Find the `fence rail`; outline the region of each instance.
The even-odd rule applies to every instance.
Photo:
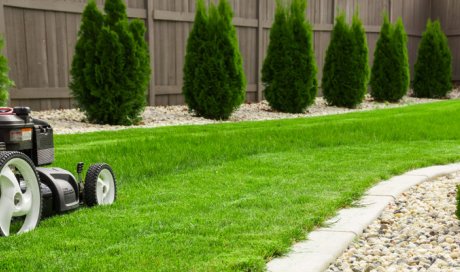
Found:
[[[16,87],[11,92],[11,105],[29,105],[35,110],[72,107],[73,103],[71,93],[68,88],[70,66],[73,55],[82,13],[87,0],[0,0],[0,33],[4,34],[6,41],[4,52],[8,57],[11,70],[9,75],[16,83]],[[393,21],[402,16],[409,38],[409,54],[411,65],[415,62],[417,48],[427,20],[431,17],[440,18],[450,42],[454,58],[454,80],[460,80],[460,17],[456,16],[460,9],[460,1],[435,0],[310,0],[307,15],[313,26],[314,32],[314,43],[320,78],[326,50],[329,43],[334,19],[339,11],[344,11],[349,19],[358,8],[367,33],[372,63],[373,53],[380,29],[382,13],[387,11]],[[195,0],[127,0],[128,17],[142,19],[147,27],[147,38],[151,57],[152,75],[148,95],[149,105],[168,105],[185,103],[181,91],[186,41],[194,20]],[[248,80],[247,101],[257,101],[263,98],[260,72],[269,42],[269,31],[273,21],[276,0],[230,0],[235,14],[234,23],[237,27],[246,76]],[[97,0],[98,5],[102,8],[104,0]]]

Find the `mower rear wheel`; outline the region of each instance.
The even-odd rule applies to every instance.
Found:
[[[84,189],[84,197],[86,205],[90,206],[103,205],[109,205],[113,203],[116,199],[116,193],[117,193],[115,176],[112,169],[108,164],[103,163],[101,164],[95,164],[90,166],[86,174]]]
[[[42,208],[42,196],[40,186],[40,181],[33,162],[23,153],[19,152],[6,152],[2,151],[0,154],[0,236],[7,236],[24,233],[32,230],[37,227],[41,218]]]

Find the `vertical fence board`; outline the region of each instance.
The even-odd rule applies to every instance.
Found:
[[[154,39],[154,23],[153,19],[154,5],[152,0],[144,0],[146,1],[147,15],[147,39],[149,47],[150,60],[151,72],[151,76],[149,86],[148,97],[148,101],[150,105],[155,105],[155,72],[154,68],[155,64],[154,59],[155,54]]]
[[[25,87],[28,81],[28,72],[27,57],[26,44],[24,20],[24,11],[17,9],[12,9],[7,7],[5,10],[5,17],[6,25],[9,25],[6,29],[6,42],[5,44],[8,49],[7,54],[10,67],[10,72],[9,76],[15,81],[17,88]]]
[[[48,75],[48,79],[49,87],[58,87],[58,65],[57,59],[56,36],[56,31],[55,33],[56,23],[55,12],[45,12],[46,37],[47,61]]]
[[[66,17],[64,13],[56,13],[56,45],[57,51],[56,49],[58,68],[59,66],[58,75],[58,86],[63,87],[67,86],[69,82],[69,75],[68,71],[70,70],[70,66],[68,60],[68,50],[69,50],[67,42],[67,34]]]

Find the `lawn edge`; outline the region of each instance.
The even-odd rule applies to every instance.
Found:
[[[271,272],[309,272],[324,271],[345,251],[355,238],[359,237],[367,227],[380,216],[389,203],[393,203],[399,195],[407,191],[412,187],[425,182],[460,171],[460,163],[442,165],[434,166],[412,170],[401,175],[379,183],[367,191],[363,197],[358,201],[358,205],[354,207],[340,210],[336,216],[326,222],[326,226],[318,229],[309,233],[307,240],[295,244],[291,247],[291,251],[285,256],[271,260],[267,265],[267,270]]]

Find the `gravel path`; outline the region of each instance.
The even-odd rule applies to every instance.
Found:
[[[352,110],[348,109],[328,106],[323,98],[317,98],[315,104],[308,109],[304,114],[290,114],[273,112],[266,101],[259,103],[242,105],[231,117],[229,122],[270,120],[279,119],[309,117],[325,115],[338,114],[354,111],[360,111],[387,108],[398,107],[415,104],[434,102],[440,100],[425,99],[421,99],[410,97],[405,97],[399,104],[378,103],[374,102],[370,97],[367,97],[364,103],[360,105],[357,109]],[[36,118],[48,121],[53,127],[56,134],[61,134],[80,133],[105,130],[118,130],[132,127],[101,125],[97,125],[84,122],[85,117],[83,113],[75,109],[70,110],[59,110],[36,112],[31,113]],[[204,124],[219,123],[219,121],[208,120],[203,118],[196,117],[189,113],[186,106],[169,106],[165,107],[147,107],[143,115],[143,121],[141,125],[135,127],[155,127],[179,125]],[[460,98],[460,91],[456,90],[450,94],[450,99],[456,99]]]
[[[328,272],[349,271],[385,271],[389,272],[396,271],[460,271],[460,222],[455,216],[456,202],[455,204],[456,185],[460,183],[460,172],[418,185],[397,199],[395,203],[388,206],[380,218],[368,227],[360,238],[352,244],[349,248],[334,264],[329,267]]]

